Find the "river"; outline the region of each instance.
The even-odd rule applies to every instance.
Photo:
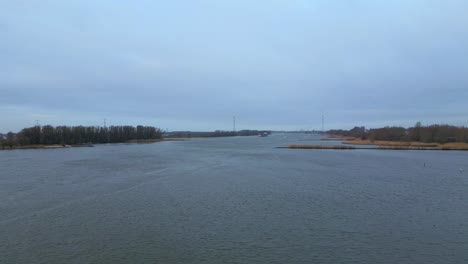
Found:
[[[282,149],[275,147],[293,144],[336,144],[336,142],[319,141],[318,135],[296,134],[274,134],[268,137],[239,137],[196,139],[148,144],[119,144],[97,145],[93,148],[80,148],[0,151],[0,263],[277,263],[414,263],[429,264],[468,263],[468,152],[446,151],[316,150]]]

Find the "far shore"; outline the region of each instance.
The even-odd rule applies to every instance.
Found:
[[[326,141],[342,141],[342,144],[351,145],[355,146],[331,145],[291,145],[286,148],[299,149],[343,149],[347,150],[352,149],[366,149],[389,150],[444,150],[446,151],[451,150],[455,150],[468,151],[468,143],[460,142],[454,142],[441,144],[436,142],[429,143],[425,142],[405,141],[389,141],[362,139],[357,138],[340,136],[330,135],[329,137],[320,139]],[[374,147],[364,147],[366,146],[376,146]]]
[[[64,148],[87,147],[94,147],[94,145],[107,144],[122,144],[129,143],[146,144],[159,142],[166,141],[182,141],[186,139],[176,138],[166,138],[162,139],[158,139],[138,140],[130,140],[125,142],[111,143],[95,143],[75,144],[71,145],[63,144],[41,145],[16,145],[11,148],[6,146],[2,149],[1,147],[0,150],[4,150],[27,149],[60,149]]]
[[[453,142],[441,144],[442,143],[432,142],[428,143],[426,142],[404,141],[377,141],[357,139],[349,139],[345,141],[344,140],[343,144],[354,145],[372,145],[376,146],[381,149],[383,148],[388,149],[394,149],[427,150],[468,150],[468,143],[462,142]]]
[[[352,150],[357,148],[351,146],[335,145],[290,145],[286,147],[277,147],[280,148],[301,149],[329,149],[348,150]]]
[[[371,150],[424,150],[447,151],[468,151],[468,147],[466,148],[461,148],[457,147],[455,148],[445,147],[447,146],[441,147],[427,147],[405,146],[387,146],[369,147],[356,147],[352,146],[328,145],[290,145],[286,147],[278,147],[278,148],[301,149],[314,149],[337,150],[356,150],[360,149]]]
[[[70,145],[62,144],[64,145],[59,144],[47,145],[42,145],[39,144],[35,145],[15,145],[11,147],[7,146],[3,147],[5,148],[0,148],[0,150],[6,150],[25,149],[56,149],[63,148],[82,147],[93,147],[93,144],[82,144]]]

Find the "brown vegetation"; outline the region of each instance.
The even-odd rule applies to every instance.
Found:
[[[375,140],[376,141],[365,139],[366,140],[360,139],[355,139],[349,139],[343,142],[343,144],[358,145],[369,145],[386,146],[399,147],[397,146],[406,147],[437,147],[441,144],[437,143],[430,143],[409,141],[395,141]]]
[[[34,145],[15,145],[10,148],[13,149],[38,149],[55,148],[64,148],[67,146],[59,145],[43,145],[38,144]]]
[[[453,150],[468,150],[468,128],[462,126],[436,125],[422,126],[420,122],[417,122],[414,127],[407,128],[399,127],[387,127],[371,129],[366,129],[363,127],[355,127],[350,130],[331,130],[326,133],[330,135],[334,138],[348,138],[342,143],[356,145],[375,145],[381,148],[418,149]]]
[[[438,148],[442,150],[468,150],[468,143],[459,142],[455,142],[453,143],[449,143],[441,144]]]
[[[288,148],[295,149],[333,149],[348,150],[355,149],[355,147],[348,146],[332,145],[289,145]]]
[[[5,148],[0,148],[0,150],[5,149],[9,150],[10,149],[57,149],[61,148],[80,147],[88,147],[93,145],[84,144],[78,145],[62,145],[58,144],[48,145],[39,144],[35,144],[33,145],[12,145],[11,147]]]
[[[420,122],[417,122],[415,126],[410,128],[398,127],[387,127],[371,129],[366,129],[363,127],[355,127],[350,130],[333,130],[327,131],[327,134],[331,135],[335,138],[342,137],[352,137],[362,139],[368,139],[378,141],[402,141],[415,142],[436,143],[445,144],[443,143],[462,142],[468,143],[468,128],[462,126],[436,125],[422,126]]]
[[[468,150],[468,143],[463,142],[443,143],[445,144],[435,143],[430,143],[410,141],[409,142],[405,141],[391,141],[375,140],[377,141],[370,140],[354,139],[352,140],[348,140],[342,143],[344,144],[355,145],[373,145],[377,146],[381,149],[401,149],[424,150]]]
[[[347,136],[333,135],[329,135],[329,136],[325,138],[322,138],[319,140],[324,141],[337,141],[350,140],[354,139],[356,138]]]

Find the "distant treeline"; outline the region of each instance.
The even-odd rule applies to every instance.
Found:
[[[18,145],[46,145],[61,144],[74,145],[88,143],[111,143],[126,142],[132,140],[139,140],[158,139],[162,138],[162,131],[158,128],[147,126],[139,126],[135,127],[131,126],[115,126],[105,127],[83,126],[59,126],[55,127],[50,125],[44,126],[36,126],[22,129],[20,132],[16,134],[11,132],[6,135],[6,138],[0,137],[0,143],[2,147]]]
[[[419,121],[414,127],[407,128],[394,126],[392,127],[387,127],[372,129],[365,129],[365,127],[355,127],[349,130],[330,130],[326,133],[333,135],[355,137],[363,139],[375,140],[398,141],[415,141],[432,143],[433,142],[441,143],[456,142],[464,142],[468,143],[468,127],[463,127],[447,125],[436,125],[422,126]]]
[[[201,132],[181,131],[169,132],[165,134],[165,136],[170,137],[179,137],[183,138],[196,137],[217,137],[238,136],[249,136],[258,135],[264,133],[270,134],[270,131],[250,130],[230,131],[226,131],[216,130],[218,131],[208,132]]]

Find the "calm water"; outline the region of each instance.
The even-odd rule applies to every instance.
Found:
[[[207,139],[139,145],[135,144],[100,145],[93,148],[0,151],[0,263],[373,263],[468,263],[468,152],[348,150],[295,150],[274,148],[296,143],[334,143],[317,141],[314,135],[275,135],[265,138],[245,137]]]

